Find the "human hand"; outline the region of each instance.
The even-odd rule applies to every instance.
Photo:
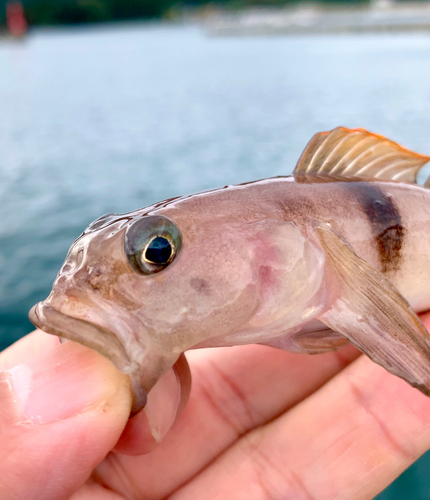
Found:
[[[193,376],[193,386],[187,406],[178,418],[188,394],[187,364],[182,360],[175,368],[178,376],[168,373],[150,394],[147,410],[128,420],[131,402],[128,380],[100,355],[74,343],[58,344],[58,339],[40,332],[33,332],[0,355],[0,378],[1,471],[0,498],[6,500],[118,500],[122,499],[221,500],[313,499],[324,500],[344,499],[359,500],[371,499],[430,447],[430,399],[373,363],[350,346],[339,351],[316,356],[298,355],[262,346],[250,346],[192,351],[187,354]],[[157,438],[165,437],[159,445],[151,434],[151,425]],[[430,314],[422,319],[430,328]]]

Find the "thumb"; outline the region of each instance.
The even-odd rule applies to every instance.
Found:
[[[30,359],[17,358],[17,363],[25,359],[23,363],[0,373],[0,467],[2,474],[0,485],[0,498],[19,500],[58,500],[67,499],[87,480],[95,466],[100,463],[116,443],[127,422],[131,406],[131,394],[128,378],[117,371],[111,363],[99,354],[77,344],[68,342],[62,345],[58,344]],[[22,346],[17,352],[23,351]]]

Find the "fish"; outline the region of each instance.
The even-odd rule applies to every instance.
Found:
[[[94,221],[71,246],[47,299],[35,305],[28,315],[35,326],[48,333],[83,344],[107,357],[118,369],[130,377],[134,398],[133,413],[144,407],[147,393],[188,349],[253,344],[261,344],[302,354],[316,354],[336,350],[350,343],[392,373],[430,397],[430,337],[416,313],[430,310],[430,180],[419,186],[417,176],[430,157],[415,153],[384,137],[364,130],[339,127],[314,135],[305,148],[291,176],[269,178],[182,197],[173,198],[126,214],[107,214]]]

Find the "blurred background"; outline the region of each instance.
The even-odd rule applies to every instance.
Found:
[[[226,0],[217,2],[161,0],[27,0],[21,3],[0,1],[0,346],[1,350],[32,329],[26,314],[32,305],[46,296],[71,243],[92,220],[107,212],[127,212],[170,197],[266,177],[290,174],[305,144],[314,133],[341,125],[366,128],[387,136],[420,153],[430,153],[430,3],[378,1],[370,3],[347,2],[311,3],[262,0]],[[425,456],[377,498],[381,500],[430,499],[430,456]]]

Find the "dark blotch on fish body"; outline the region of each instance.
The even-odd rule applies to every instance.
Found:
[[[199,293],[206,295],[210,295],[210,287],[209,283],[205,280],[200,278],[194,278],[190,279],[190,286]]]
[[[400,213],[391,196],[386,195],[380,187],[371,183],[358,182],[356,183],[346,184],[347,189],[352,192],[359,203],[370,224],[372,233],[374,237],[378,251],[383,273],[399,270],[402,258],[402,246],[405,233]]]

